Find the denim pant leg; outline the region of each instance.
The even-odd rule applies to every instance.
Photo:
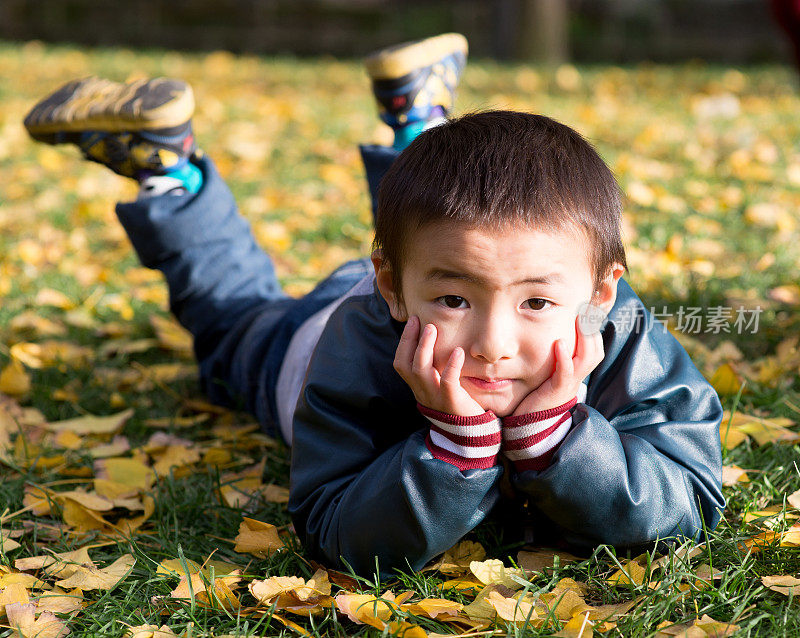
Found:
[[[375,145],[361,145],[360,148],[362,159],[365,167],[372,207],[373,221],[376,215],[378,199],[378,194],[380,181],[393,162],[395,158],[399,155],[399,151],[391,147]]]
[[[193,334],[203,390],[213,402],[251,411],[268,432],[276,432],[276,406],[275,387],[282,362],[292,335],[307,318],[339,297],[372,270],[369,260],[359,260],[343,265],[302,299],[289,298],[280,288],[271,259],[255,242],[248,223],[239,214],[231,194],[209,159],[205,158],[197,163],[204,176],[203,188],[195,195],[152,197],[117,205],[117,214],[143,265],[163,271],[168,285],[171,309],[181,323]]]

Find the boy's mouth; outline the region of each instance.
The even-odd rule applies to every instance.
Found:
[[[511,385],[512,381],[511,379],[497,378],[485,378],[467,376],[462,377],[477,388],[486,391],[497,391],[505,389]]]

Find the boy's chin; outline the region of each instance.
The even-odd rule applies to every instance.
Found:
[[[508,399],[502,399],[499,397],[491,399],[484,399],[483,401],[479,401],[484,410],[493,412],[495,416],[502,418],[513,414],[519,402],[509,402]]]

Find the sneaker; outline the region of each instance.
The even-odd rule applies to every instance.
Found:
[[[191,119],[194,109],[194,97],[190,86],[180,80],[161,78],[118,83],[95,77],[69,82],[36,104],[25,118],[24,125],[33,139],[50,144],[72,143],[77,145],[87,159],[103,164],[120,175],[141,179],[149,175],[172,171],[184,164],[196,149],[191,127]]]
[[[365,58],[365,65],[372,82],[373,91],[379,105],[381,119],[394,129],[414,122],[425,121],[444,116],[453,108],[456,87],[466,62],[468,47],[466,38],[462,34],[449,33],[425,39],[401,44],[380,50]]]

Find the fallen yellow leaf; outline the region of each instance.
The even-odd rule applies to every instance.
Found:
[[[30,376],[26,371],[21,363],[16,359],[12,359],[9,364],[0,371],[0,392],[12,396],[22,396],[27,394],[31,388],[31,381]]]
[[[773,576],[765,576],[760,579],[764,586],[772,590],[787,596],[791,595],[796,596],[800,595],[800,579],[790,575],[777,575]]]
[[[723,466],[722,471],[722,483],[726,486],[733,486],[742,483],[748,483],[750,480],[745,470],[735,465],[730,466]]]
[[[234,551],[241,553],[250,553],[260,558],[265,558],[275,552],[284,548],[284,542],[278,537],[277,529],[274,525],[245,517],[240,525],[238,534],[235,539]]]
[[[470,571],[483,583],[487,585],[492,585],[496,584],[505,586],[513,590],[519,589],[524,585],[511,577],[524,578],[524,571],[519,569],[510,568],[506,568],[500,560],[496,559],[490,559],[485,561],[471,561],[469,567]]]
[[[64,588],[79,588],[83,590],[110,589],[127,576],[135,563],[135,558],[130,554],[124,554],[106,568],[98,568],[94,566],[79,566],[74,574],[62,580],[57,581],[56,584]]]
[[[57,618],[52,612],[46,611],[41,614],[35,619],[36,607],[33,603],[15,603],[6,606],[6,610],[9,626],[16,630],[17,635],[26,638],[61,638],[69,633],[65,623]]]
[[[446,551],[441,560],[435,567],[442,573],[456,575],[469,572],[470,563],[474,561],[481,561],[485,558],[486,552],[481,544],[473,541],[466,540],[458,543],[453,547]]]
[[[103,417],[90,415],[54,422],[47,423],[44,427],[49,430],[54,432],[58,432],[67,430],[79,435],[102,434],[114,434],[119,432],[125,423],[134,413],[133,409],[129,409],[122,412]]]
[[[499,617],[508,622],[519,624],[528,624],[532,626],[539,626],[536,622],[538,618],[538,614],[535,608],[535,600],[522,599],[502,596],[498,591],[491,591],[486,598],[486,602],[493,607]]]

